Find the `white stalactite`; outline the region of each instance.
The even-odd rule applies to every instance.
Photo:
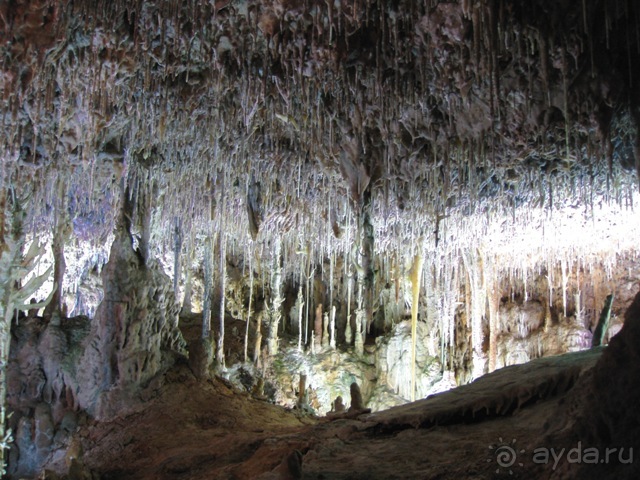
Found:
[[[298,289],[297,303],[298,307],[298,344],[297,348],[300,353],[302,350],[302,331],[303,315],[303,311],[305,303],[304,304],[302,289],[302,285],[300,285]]]
[[[281,254],[281,240],[275,242],[273,257],[271,287],[271,305],[269,311],[269,327],[267,348],[270,355],[274,355],[278,353],[278,331],[282,315],[282,304],[285,300],[282,296],[282,277]]]
[[[336,346],[336,328],[335,323],[336,311],[336,307],[334,304],[331,308],[330,331],[330,347],[335,350]]]
[[[416,385],[416,353],[417,331],[417,321],[419,306],[420,288],[424,259],[420,250],[414,257],[410,273],[410,280],[412,284],[411,328],[411,340],[412,344],[411,349],[411,401],[415,401]],[[421,249],[421,245],[417,248]]]

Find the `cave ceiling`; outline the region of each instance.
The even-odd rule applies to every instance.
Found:
[[[152,204],[155,245],[170,249],[177,222],[196,239],[223,230],[234,245],[283,239],[293,246],[321,245],[320,250],[352,248],[356,218],[370,208],[377,251],[411,251],[419,237],[434,251],[479,237],[476,223],[486,229],[496,217],[521,231],[537,210],[548,213],[567,206],[588,216],[604,204],[629,209],[637,192],[640,40],[639,5],[631,0],[510,2],[505,0],[420,1],[341,0],[207,1],[107,1],[1,0],[0,4],[1,184],[29,195],[30,224],[35,231],[51,230],[62,198],[76,237],[100,242],[112,231],[123,189]]]

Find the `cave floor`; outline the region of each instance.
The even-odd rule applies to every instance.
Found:
[[[80,432],[85,465],[105,479],[364,479],[429,479],[546,478],[552,474],[553,463],[543,465],[532,462],[532,450],[543,445],[545,422],[552,418],[578,378],[593,367],[602,352],[597,349],[588,351],[541,359],[522,365],[505,368],[460,388],[406,405],[352,419],[333,419],[306,417],[297,412],[254,399],[233,389],[220,379],[198,382],[185,365],[178,365],[166,374],[163,385],[150,392],[142,410],[114,421],[85,425]],[[518,455],[510,466],[497,463],[507,446]]]

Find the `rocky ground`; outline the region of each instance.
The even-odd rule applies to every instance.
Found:
[[[558,444],[548,420],[553,419],[575,387],[587,381],[602,352],[598,349],[533,361],[525,365],[510,367],[486,376],[467,386],[420,401],[377,413],[337,419],[309,417],[296,410],[288,410],[242,394],[220,379],[198,382],[185,365],[178,365],[165,375],[163,385],[151,393],[151,397],[141,410],[128,416],[103,423],[88,423],[79,429],[66,462],[82,464],[101,479],[298,479],[410,479],[572,478],[562,476],[562,469],[569,467],[567,453],[574,445]],[[557,457],[564,451],[560,458],[541,456],[541,449],[555,449]],[[625,475],[616,478],[631,478],[635,471],[632,464]]]
[[[89,423],[81,427],[67,457],[67,463],[79,461],[101,479],[249,479],[253,478],[292,479],[298,478],[313,479],[474,478],[553,478],[557,471],[553,456],[545,463],[533,457],[535,449],[555,447],[545,436],[545,420],[552,417],[577,381],[590,371],[600,356],[601,349],[534,361],[526,365],[511,367],[484,377],[467,386],[414,403],[374,414],[364,414],[356,418],[333,419],[312,417],[250,398],[219,379],[199,383],[185,365],[179,365],[165,375],[164,381],[141,410],[128,416],[103,423]],[[514,462],[506,455],[515,451]]]

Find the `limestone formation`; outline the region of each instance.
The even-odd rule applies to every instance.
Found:
[[[346,408],[343,402],[342,396],[338,396],[332,404],[332,413],[342,413],[344,412]]]
[[[76,375],[77,361],[82,351],[82,346],[89,332],[89,319],[82,317],[61,320],[58,325],[38,317],[25,317],[15,326],[9,367],[8,404],[13,413],[8,423],[15,433],[15,442],[10,451],[11,463],[9,471],[11,475],[29,477],[37,474],[54,450],[62,448],[77,426],[78,418],[82,416],[78,409],[76,395],[80,387]]]
[[[184,353],[184,341],[177,326],[179,307],[176,303],[170,279],[149,261],[145,266],[134,250],[129,232],[125,229],[119,229],[116,234],[107,263],[102,271],[104,298],[92,323],[85,351],[78,360],[77,380],[79,385],[77,396],[78,406],[98,418],[107,418],[119,413],[123,401],[132,401],[139,389],[147,385],[152,378],[166,370],[174,361],[175,355]]]
[[[320,349],[323,340],[323,306],[320,302],[316,307],[313,333],[316,347]]]
[[[260,376],[256,381],[256,382],[252,389],[251,393],[253,397],[259,400],[265,400],[266,398],[264,394],[264,379]]]
[[[15,435],[11,475],[28,478],[51,466],[76,427],[94,447],[86,451],[108,479],[170,476],[255,478],[264,473],[297,476],[303,451],[305,478],[348,477],[334,457],[359,464],[355,476],[439,478],[447,475],[489,477],[495,473],[478,458],[456,470],[430,470],[446,432],[436,431],[421,463],[405,447],[377,471],[376,441],[353,456],[349,427],[362,433],[361,412],[386,408],[462,385],[455,393],[419,403],[417,427],[450,421],[466,433],[458,420],[499,415],[505,424],[527,421],[513,414],[538,402],[534,425],[545,409],[565,413],[565,423],[548,420],[545,432],[566,443],[585,435],[600,445],[633,441],[638,420],[628,407],[637,404],[633,308],[622,328],[622,313],[637,290],[640,225],[640,3],[629,0],[474,0],[325,0],[12,0],[0,2],[0,433],[6,422]],[[253,402],[244,385],[239,403],[233,385],[212,376],[211,338],[216,342],[216,374],[230,376],[240,358],[256,363],[257,395],[279,402],[282,413],[297,406],[326,412],[332,399],[352,386],[352,405],[343,418],[347,427],[309,455],[295,432],[273,450],[258,426],[241,439],[233,437],[235,425],[269,411],[265,402]],[[169,398],[184,386],[224,400],[197,410],[199,418],[181,417],[180,448],[194,438],[211,449],[194,455],[164,443],[142,448],[138,432],[104,447],[97,432],[122,431],[132,417],[141,422],[156,394],[179,410],[182,404]],[[177,301],[184,294],[184,312],[199,312],[201,334],[186,347],[179,331]],[[114,471],[97,453],[126,456],[129,444],[139,447],[128,459],[149,458],[150,470]],[[590,362],[604,349],[545,362],[548,357],[608,343],[597,369]],[[512,379],[510,366],[528,361],[535,377]],[[615,291],[616,299],[601,325],[593,329],[606,296]],[[291,378],[304,371],[314,388],[302,385],[297,396]],[[396,418],[378,422],[374,428],[403,430],[406,426]],[[236,446],[237,465],[223,465],[227,444]],[[407,430],[387,441],[417,440],[424,432]],[[491,383],[470,383],[487,374],[505,390],[487,393]],[[83,477],[79,462],[56,473]],[[86,251],[86,264],[74,266],[73,251]],[[5,383],[13,416],[5,422]],[[49,294],[54,299],[43,318],[37,317]],[[244,326],[243,356],[236,342]],[[0,434],[0,458],[9,437]],[[570,478],[573,466],[554,470]]]
[[[170,279],[151,262],[144,266],[133,249],[129,233],[123,230],[114,240],[109,261],[103,270],[104,298],[93,320],[84,317],[60,318],[58,312],[54,312],[48,323],[39,318],[29,317],[16,326],[10,366],[11,377],[8,401],[15,413],[12,422],[16,437],[12,473],[29,476],[36,473],[56,447],[67,438],[69,417],[79,410],[96,418],[105,419],[124,414],[139,405],[139,393],[174,363],[177,357],[185,354],[184,341],[177,327],[178,311]],[[74,469],[82,471],[77,464]]]
[[[349,409],[349,412],[353,412],[360,411],[364,410],[364,403],[360,389],[360,388],[356,382],[353,382],[350,387],[350,393],[351,401]]]
[[[306,387],[307,376],[304,374],[300,374],[298,389],[298,395],[297,408],[303,408],[308,405],[307,386]]]
[[[190,367],[195,376],[200,380],[206,380],[210,375],[210,371],[213,361],[213,347],[212,347],[210,338],[198,338],[188,344],[189,364]]]
[[[329,316],[328,312],[325,312],[322,318],[323,324],[321,345],[323,349],[325,349],[329,346],[330,342],[329,333]]]

